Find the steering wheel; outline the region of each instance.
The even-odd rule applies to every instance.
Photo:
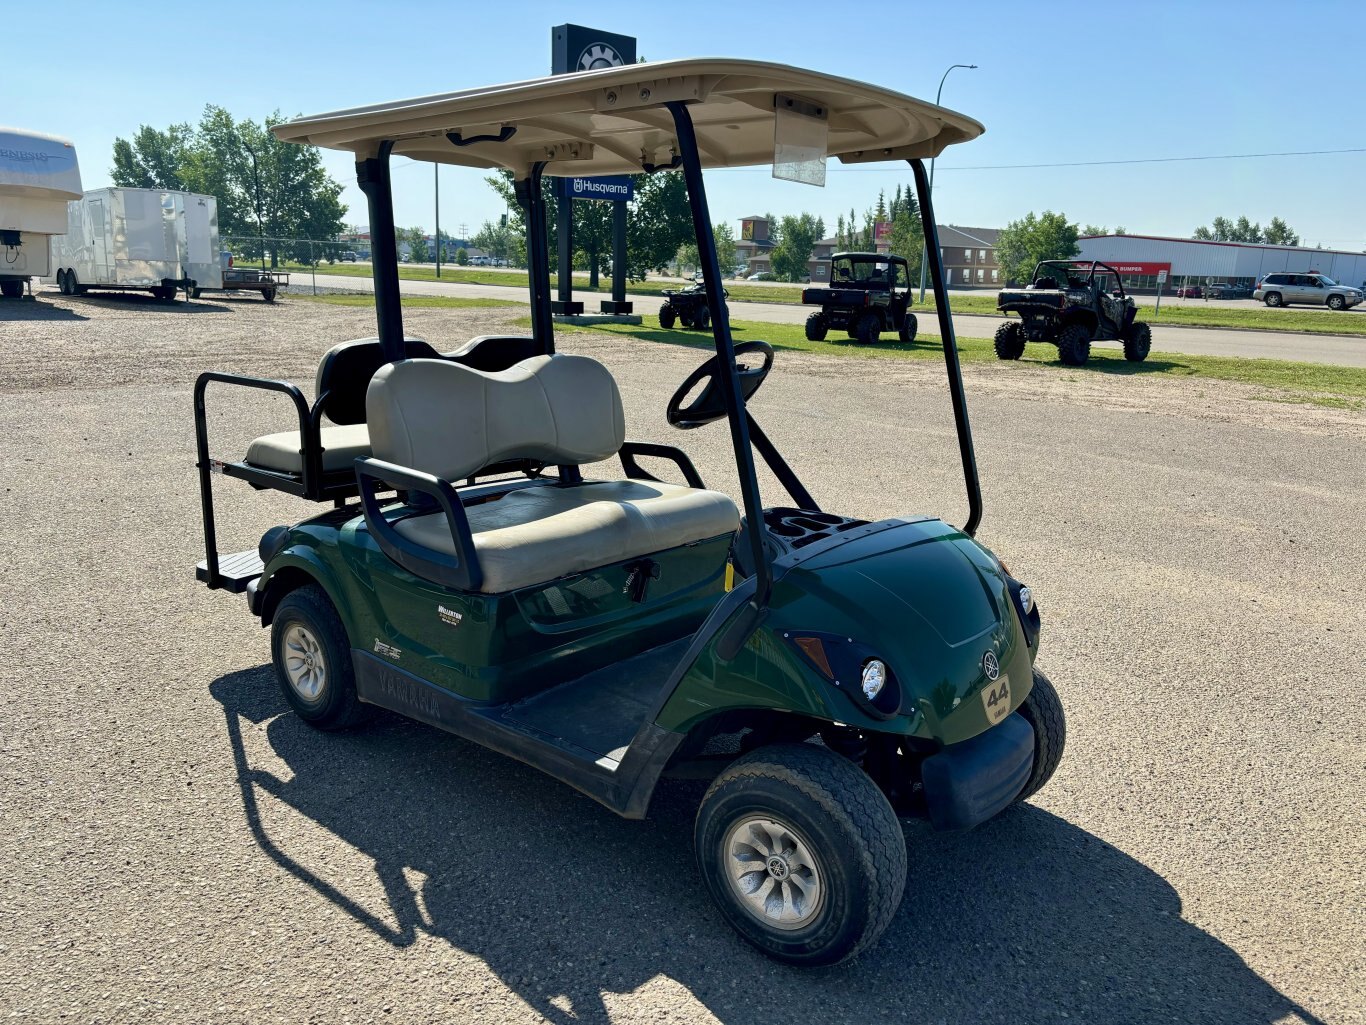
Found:
[[[669,400],[666,410],[666,417],[671,426],[688,431],[727,417],[723,391],[718,376],[723,370],[719,355],[712,357],[691,373]],[[742,400],[747,401],[758,389],[771,369],[774,358],[774,350],[768,342],[756,340],[747,341],[735,346],[734,350]],[[751,354],[762,354],[762,366],[753,366],[740,362],[741,357]],[[684,408],[683,402],[696,387],[704,382],[703,388],[696,398]]]

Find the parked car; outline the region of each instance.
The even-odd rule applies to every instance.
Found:
[[[1340,284],[1324,275],[1316,273],[1272,273],[1263,279],[1253,294],[1253,298],[1262,301],[1269,307],[1297,304],[1326,306],[1333,311],[1345,310],[1363,302],[1363,290]]]
[[[1203,294],[1201,286],[1195,285],[1184,285],[1177,288],[1176,295],[1179,298],[1202,298]]]
[[[1226,283],[1209,286],[1209,299],[1243,299],[1250,298],[1252,290],[1245,286],[1236,284]]]
[[[354,251],[346,250],[341,253],[339,258],[341,262],[345,262],[354,263],[358,261],[357,255]]]
[[[748,276],[747,280],[752,281],[769,281],[774,280],[774,275],[770,272],[757,272]]]

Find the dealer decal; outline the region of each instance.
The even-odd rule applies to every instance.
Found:
[[[401,649],[388,644],[376,638],[374,644],[374,652],[385,656],[394,660],[398,660],[402,654]]]

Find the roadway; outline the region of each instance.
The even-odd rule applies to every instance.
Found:
[[[1216,328],[1201,328],[1159,325],[1154,331],[1153,350],[1187,355],[1282,359],[1366,368],[1366,336],[1338,336]],[[529,302],[525,288],[402,279],[401,288],[405,294],[500,299]],[[732,306],[734,318],[784,324],[802,324],[810,312],[808,308],[786,303],[734,302]],[[1001,320],[991,316],[954,315],[954,331],[961,337],[990,338]],[[372,280],[364,277],[317,274],[317,286],[355,291],[372,291]],[[655,316],[664,299],[656,296],[629,295],[638,313]],[[587,312],[595,312],[602,293],[577,293],[575,298],[583,302]],[[292,289],[304,292],[312,279],[296,273]],[[933,316],[920,315],[922,330],[935,331]]]

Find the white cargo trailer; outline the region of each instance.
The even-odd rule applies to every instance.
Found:
[[[67,202],[81,197],[82,187],[75,149],[68,140],[36,132],[0,127],[0,294],[7,298],[20,298],[30,278],[50,274],[50,237],[67,231]]]
[[[222,287],[222,276],[218,260],[219,243],[216,198],[187,192],[125,188],[106,188],[86,192],[82,198],[69,204],[66,234],[52,239],[52,272],[44,280],[56,283],[64,295],[82,294],[91,289],[147,290],[160,299],[172,301],[179,290]]]

